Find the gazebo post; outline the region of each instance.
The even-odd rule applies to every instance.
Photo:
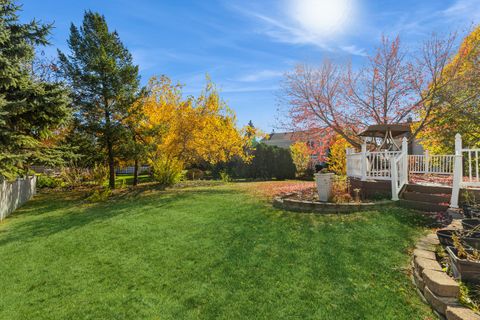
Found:
[[[364,136],[363,141],[363,142],[361,146],[361,168],[362,176],[361,180],[364,181],[366,181],[367,173],[367,148],[366,139]]]
[[[404,159],[403,164],[403,169],[402,167],[405,177],[405,182],[408,183],[409,179],[409,166],[408,147],[408,141],[406,137],[403,137],[402,142],[402,149],[401,151],[403,154]]]

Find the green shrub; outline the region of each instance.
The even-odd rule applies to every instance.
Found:
[[[231,182],[232,180],[232,179],[229,174],[225,171],[221,171],[220,174],[220,179],[224,182]]]
[[[76,167],[64,167],[66,168],[62,168],[60,176],[66,186],[71,187],[75,187],[79,186],[85,181],[91,180],[90,179],[90,173],[86,170],[82,168]]]
[[[91,180],[98,186],[103,186],[103,185],[106,181],[108,177],[109,171],[108,167],[105,166],[101,164],[95,164],[91,171]]]
[[[332,193],[330,201],[336,203],[347,203],[353,201],[352,197],[349,192],[350,186],[349,187],[349,182],[346,176],[335,176],[332,183]]]
[[[37,174],[37,180],[36,184],[37,188],[57,188],[62,186],[62,180],[59,178],[57,178],[43,174],[39,174],[38,176]]]
[[[87,199],[87,201],[92,202],[101,202],[106,200],[110,197],[111,193],[112,193],[110,188],[106,187],[107,188],[98,189],[93,192]]]
[[[186,178],[189,180],[200,180],[204,178],[205,173],[201,170],[197,168],[193,168],[186,171]]]
[[[161,157],[150,162],[153,174],[153,179],[161,184],[166,186],[170,186],[182,180],[183,174],[183,163],[180,161],[174,158]]]

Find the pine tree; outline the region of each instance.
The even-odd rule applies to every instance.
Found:
[[[59,51],[59,56],[61,71],[72,87],[74,104],[77,109],[76,114],[82,129],[93,134],[97,137],[97,143],[105,150],[106,158],[109,168],[109,188],[115,188],[115,176],[114,169],[116,154],[116,146],[121,136],[125,137],[123,120],[127,117],[129,108],[134,101],[139,88],[138,66],[133,64],[132,56],[120,40],[118,33],[109,31],[105,17],[97,13],[86,11],[84,17],[83,23],[80,28],[72,24],[68,42],[71,53],[66,55]]]
[[[63,87],[58,83],[51,83],[40,80],[32,75],[32,65],[35,55],[35,46],[48,44],[47,38],[51,29],[51,25],[41,24],[34,20],[28,23],[20,23],[17,12],[21,8],[10,0],[0,0],[0,41],[1,45],[0,54],[0,176],[10,179],[25,173],[31,163],[58,164],[62,154],[61,150],[54,147],[48,140],[56,130],[68,120],[70,112],[68,105],[68,97]]]

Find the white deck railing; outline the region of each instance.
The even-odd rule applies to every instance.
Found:
[[[347,151],[347,159],[346,163],[347,172],[347,176],[365,179],[386,180],[391,180],[391,158],[397,156],[402,152],[398,151],[392,151],[366,152],[354,153],[351,151]]]
[[[399,200],[399,195],[402,189],[408,182],[408,145],[405,137],[402,143],[402,152],[399,154],[391,158],[392,176],[392,200]]]
[[[408,155],[409,167],[409,173],[420,174],[432,174],[453,175],[454,169],[455,155],[429,155],[427,150],[424,155]]]
[[[398,200],[398,194],[402,188],[407,183],[408,177],[408,156],[407,152],[408,146],[406,138],[402,139],[402,151],[366,151],[366,143],[363,143],[361,152],[357,153],[353,152],[353,149],[347,149],[346,162],[347,176],[359,178],[363,180],[392,180],[392,199]]]
[[[381,151],[377,152],[366,152],[367,166],[366,175],[367,179],[384,180],[391,180],[391,159],[397,156],[402,152],[399,151]]]
[[[464,168],[462,174],[463,172],[463,180],[461,181],[461,185],[467,187],[480,187],[480,182],[479,169],[480,171],[479,163],[479,159],[480,149],[462,149],[463,164],[462,164]]]
[[[458,133],[455,138],[455,155],[429,155],[428,151],[423,155],[408,155],[408,146],[406,138],[403,138],[401,151],[385,151],[371,152],[366,150],[366,143],[362,143],[362,151],[354,154],[353,149],[347,149],[347,176],[360,178],[364,181],[368,179],[379,180],[392,180],[392,200],[398,200],[398,195],[401,191],[404,185],[408,183],[409,174],[424,174],[453,175],[453,182],[451,200],[451,208],[458,208],[458,203],[460,188],[480,188],[480,148],[463,148],[461,136]]]
[[[455,137],[455,159],[453,179],[453,184],[450,207],[454,208],[458,208],[458,203],[460,191],[460,188],[476,187],[480,187],[480,178],[479,173],[480,169],[479,165],[480,161],[479,157],[480,149],[468,148],[463,148],[461,135],[457,134]]]

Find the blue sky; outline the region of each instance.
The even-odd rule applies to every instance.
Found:
[[[66,41],[71,23],[80,25],[84,11],[88,9],[104,14],[111,29],[117,30],[122,40],[132,53],[135,61],[140,66],[142,82],[146,83],[150,76],[164,74],[185,85],[186,94],[198,94],[205,82],[207,72],[221,90],[223,97],[238,115],[238,124],[242,126],[251,120],[266,132],[278,127],[278,115],[277,108],[282,74],[290,70],[298,63],[316,64],[326,57],[343,60],[351,60],[354,66],[365,60],[365,55],[373,51],[382,34],[391,35],[399,34],[406,47],[413,49],[433,32],[442,33],[452,31],[464,32],[473,24],[480,23],[480,0],[398,0],[394,1],[364,0],[278,0],[274,1],[228,0],[188,0],[166,1],[144,0],[76,0],[23,0],[22,20],[29,20],[35,17],[44,22],[53,22],[55,26],[51,39],[52,46],[45,48],[46,55],[56,55],[56,47],[68,53]]]

